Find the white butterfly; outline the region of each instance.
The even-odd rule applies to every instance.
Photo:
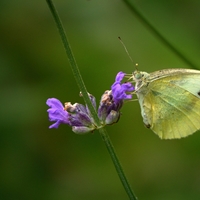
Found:
[[[196,70],[188,69],[167,69],[158,71],[149,74],[145,72],[140,72],[136,70],[133,75],[133,79],[136,83],[135,92],[138,98],[140,106],[144,124],[158,135],[161,139],[171,139],[185,137],[195,132],[200,129],[200,71]]]

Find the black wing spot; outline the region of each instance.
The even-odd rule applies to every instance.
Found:
[[[146,128],[151,128],[151,125],[149,124],[145,124]]]
[[[197,94],[200,96],[200,90]]]

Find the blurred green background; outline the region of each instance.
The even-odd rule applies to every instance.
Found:
[[[82,136],[74,134],[68,126],[62,124],[59,129],[47,129],[51,123],[48,121],[46,99],[54,96],[64,102],[69,101],[83,103],[83,99],[79,97],[79,90],[75,83],[55,24],[45,1],[1,0],[0,5],[0,86],[1,90],[0,101],[0,150],[1,154],[0,175],[0,199],[5,200],[39,199],[56,200],[74,200],[111,199],[120,200],[128,198],[120,182],[111,160],[98,132]],[[117,37],[120,36],[126,45],[134,61],[139,63],[139,69],[149,72],[165,68],[189,68],[154,36],[144,26],[131,12],[122,1],[94,0],[55,0],[55,4],[65,27],[78,64],[88,90],[95,96],[98,102],[103,92],[111,86],[118,71],[130,73],[134,70],[134,65],[129,59]],[[138,102],[126,103],[122,110],[122,116],[119,122],[113,126],[106,127],[108,131],[133,189],[140,200],[177,200],[200,199],[200,133],[196,133],[186,139],[162,141],[151,131],[144,127],[140,113]],[[170,0],[166,1],[152,0],[134,0],[135,4],[152,24],[174,45],[190,59],[196,66],[200,66],[200,1],[184,1]]]

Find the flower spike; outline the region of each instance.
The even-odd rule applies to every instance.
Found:
[[[97,127],[87,106],[78,103],[72,104],[68,102],[63,105],[58,99],[54,98],[49,98],[46,103],[50,107],[47,111],[49,115],[49,120],[55,122],[48,128],[58,128],[60,124],[66,124],[72,127],[72,131],[78,134],[82,134],[90,132],[100,128],[104,126],[109,125],[115,123],[119,120],[120,116],[120,110],[123,104],[124,100],[131,99],[133,95],[129,93],[134,91],[134,86],[130,82],[122,83],[125,73],[119,72],[116,77],[115,81],[111,87],[111,90],[106,90],[101,98],[100,103],[98,110],[98,115],[101,121],[102,126],[101,127]],[[96,101],[94,96],[88,93],[93,106],[96,111]],[[82,96],[82,94],[79,95]]]

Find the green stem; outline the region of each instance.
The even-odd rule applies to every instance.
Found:
[[[66,53],[68,57],[71,68],[76,81],[79,88],[83,95],[86,104],[87,104],[94,119],[96,124],[100,127],[101,125],[100,121],[96,112],[89,98],[88,93],[80,73],[79,69],[77,65],[70,46],[65,32],[62,24],[54,5],[52,1],[50,0],[46,0],[52,14],[55,21],[61,37]],[[131,200],[135,200],[137,199],[134,194],[131,188],[123,171],[122,167],[116,154],[114,148],[110,139],[105,129],[101,128],[102,129],[99,129],[100,134],[107,148],[112,160],[118,174],[118,175],[127,194]]]
[[[173,52],[182,60],[188,65],[192,68],[198,69],[198,67],[188,59],[184,55],[183,53],[182,53],[175,47],[166,39],[165,39],[159,31],[146,19],[136,7],[135,5],[128,0],[123,0],[128,7],[133,13],[155,36],[165,45]]]
[[[104,129],[99,129],[99,131],[103,140],[105,143],[108,151],[110,155],[115,167],[119,177],[124,187],[124,188],[130,199],[131,200],[137,200],[136,196],[135,196],[129,183],[125,175],[118,158],[115,152],[115,150],[110,139],[108,133],[107,135],[107,131]]]
[[[84,100],[88,107],[94,120],[95,120],[97,126],[101,128],[101,124],[96,112],[90,100],[86,87],[84,83],[78,67],[72,51],[69,43],[64,29],[62,23],[60,19],[57,11],[52,1],[50,0],[46,0],[50,10],[56,23],[58,30],[60,35],[68,58],[71,68],[73,74],[77,84],[83,96]]]

